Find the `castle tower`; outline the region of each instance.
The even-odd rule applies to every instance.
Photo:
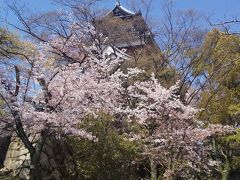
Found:
[[[120,1],[116,1],[115,7],[104,16],[96,20],[94,24],[98,32],[102,33],[104,37],[108,38],[107,44],[119,49],[127,49],[127,54],[131,55],[133,51],[137,50],[137,49],[149,47],[149,49],[160,51],[159,47],[155,41],[152,33],[146,23],[140,11],[136,13],[129,10],[122,6],[121,5]]]

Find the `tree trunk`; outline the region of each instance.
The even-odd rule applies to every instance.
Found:
[[[4,163],[8,149],[9,146],[11,142],[11,136],[6,136],[8,137],[1,137],[0,140],[0,170],[3,166],[4,168]]]
[[[37,141],[35,147],[35,151],[32,153],[30,153],[31,160],[30,175],[30,180],[41,180],[43,177],[42,170],[42,164],[40,162],[43,150],[43,148],[45,144],[47,137],[49,137],[48,135],[48,131],[46,130],[41,133],[41,135]]]
[[[157,172],[156,165],[153,159],[151,157],[150,159],[151,173],[151,180],[157,180]]]
[[[222,176],[222,180],[228,180],[229,174],[231,169],[229,160],[227,158],[226,161],[224,164],[224,166],[222,172],[221,171]]]
[[[36,152],[33,154],[31,154],[31,158],[30,173],[30,180],[40,180],[42,179],[41,172],[41,168],[39,162],[39,155],[41,154],[37,154],[40,152]]]

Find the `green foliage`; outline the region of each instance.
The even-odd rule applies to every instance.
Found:
[[[226,136],[226,141],[229,142],[233,142],[240,143],[240,129],[238,129],[236,134],[231,135],[227,137]]]
[[[154,48],[150,46],[151,47],[146,47],[141,49],[135,50],[132,54],[133,59],[129,61],[124,62],[123,66],[122,67],[123,69],[130,68],[134,68],[136,67],[145,71],[141,75],[137,77],[137,80],[141,80],[143,81],[148,79],[151,77],[152,73],[154,73],[156,77],[161,83],[164,87],[169,87],[175,83],[177,78],[177,73],[175,68],[169,66],[167,61],[162,53],[159,49]]]
[[[200,119],[212,123],[221,123],[235,126],[239,126],[240,120],[240,50],[240,36],[227,34],[216,29],[214,29],[207,34],[201,47],[197,49],[192,49],[186,53],[186,56],[193,59],[193,75],[198,77],[201,81],[205,83],[200,95],[200,101],[198,101],[199,107],[205,109],[200,114]],[[221,138],[216,138],[214,155],[216,159],[222,162],[221,167],[222,179],[231,177],[234,180],[232,173],[240,174],[240,168],[240,130],[236,134]]]
[[[90,131],[98,138],[98,142],[93,142],[85,140],[81,140],[74,138],[70,140],[73,147],[75,160],[76,158],[79,174],[85,179],[105,179],[103,180],[112,179],[136,179],[135,177],[136,173],[134,169],[136,169],[135,165],[138,151],[138,147],[135,143],[125,139],[124,136],[119,134],[121,132],[117,132],[116,127],[117,125],[112,121],[112,117],[106,114],[102,114],[96,119],[92,118],[94,117],[89,117],[84,120],[85,126]]]
[[[229,135],[225,137],[219,138],[217,138],[213,140],[214,144],[214,152],[213,154],[216,159],[221,161],[222,163],[219,169],[222,175],[222,179],[236,179],[236,176],[239,176],[240,172],[240,130],[238,129],[235,134]]]
[[[0,98],[0,116],[1,118],[4,114],[3,106],[3,102]]]
[[[4,57],[10,58],[20,50],[19,46],[20,44],[19,37],[13,33],[5,29],[1,28],[0,29],[0,57]]]
[[[37,54],[37,49],[34,44],[29,41],[25,41],[21,40],[19,36],[15,33],[11,32],[8,30],[0,27],[0,59],[7,59],[16,58],[22,60],[29,60],[28,58]]]
[[[18,37],[6,30],[7,29],[0,28],[0,47],[1,45],[0,51],[0,55],[3,56],[8,56],[8,52],[9,50],[17,47],[17,43]]]
[[[194,70],[197,74],[201,74],[202,78],[206,78],[207,83],[205,89],[201,95],[201,100],[198,105],[206,110],[201,114],[201,119],[209,121],[215,123],[221,123],[225,124],[236,125],[240,123],[239,114],[240,92],[240,85],[239,81],[240,75],[240,54],[239,50],[240,46],[240,36],[226,34],[218,30],[214,30],[208,33],[202,46],[199,51],[199,58],[197,59],[198,63],[195,64]]]

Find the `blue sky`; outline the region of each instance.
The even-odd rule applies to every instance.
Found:
[[[216,21],[221,21],[222,19],[240,17],[240,0],[175,0],[177,10],[178,9],[187,9],[192,8],[204,14],[213,14],[215,18]],[[21,0],[21,2],[26,4],[32,12],[44,11],[48,11],[56,9],[57,9],[61,8],[56,6],[49,0]],[[153,7],[150,15],[156,17],[161,16],[162,7],[165,0],[153,0]],[[116,0],[102,0],[101,6],[106,8],[110,8],[114,7]],[[126,5],[127,0],[121,0],[122,5],[128,8]],[[5,13],[1,7],[0,10],[0,14],[2,17]],[[11,21],[15,21],[13,16],[9,14],[9,18]],[[0,6],[4,6],[4,0],[0,0]]]

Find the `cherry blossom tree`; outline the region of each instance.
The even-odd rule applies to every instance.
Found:
[[[125,105],[121,97],[124,90],[122,84],[122,80],[139,72],[137,69],[130,69],[127,75],[119,71],[115,70],[118,65],[123,59],[117,58],[112,61],[102,50],[98,44],[97,40],[90,41],[88,37],[93,36],[95,33],[91,26],[82,27],[84,26],[73,25],[71,38],[67,39],[60,37],[54,37],[47,43],[42,43],[34,45],[30,45],[33,52],[24,55],[27,57],[22,61],[15,64],[2,64],[4,67],[1,72],[1,98],[5,103],[8,116],[1,120],[1,135],[5,136],[14,132],[16,133],[30,153],[31,165],[30,164],[31,174],[31,179],[41,179],[39,160],[41,156],[41,151],[46,140],[50,136],[54,136],[60,138],[67,135],[72,135],[91,140],[98,140],[91,133],[77,127],[81,123],[81,119],[88,114],[92,114],[96,115],[100,111],[106,111],[112,114],[118,113]],[[32,141],[33,137],[37,137],[38,142]],[[68,57],[68,59],[63,58]]]
[[[233,127],[228,126],[218,125],[205,125],[196,119],[197,113],[201,111],[189,105],[185,105],[180,99],[180,96],[177,94],[180,82],[168,89],[167,89],[160,85],[160,84],[153,74],[150,80],[143,82],[136,82],[132,85],[128,87],[128,94],[134,103],[131,113],[143,127],[142,133],[134,136],[133,139],[143,141],[143,154],[149,157],[151,164],[152,179],[157,179],[156,166],[158,163],[164,170],[163,177],[167,179],[173,179],[177,177],[181,177],[189,179],[196,178],[198,172],[206,173],[206,177],[210,173],[212,168],[216,168],[218,163],[209,157],[211,151],[211,147],[206,145],[207,138],[219,135],[223,135],[234,131]]]
[[[98,112],[104,111],[112,115],[114,121],[124,117],[127,121],[137,123],[144,128],[140,133],[129,132],[126,137],[143,142],[143,154],[151,158],[152,166],[152,171],[157,162],[165,169],[164,177],[169,178],[174,177],[188,168],[199,170],[200,163],[208,170],[208,166],[202,163],[201,158],[206,157],[207,151],[204,145],[204,140],[212,135],[228,133],[234,130],[230,127],[211,126],[207,128],[194,118],[198,110],[181,102],[177,93],[178,84],[168,89],[164,88],[153,75],[151,79],[140,82],[134,82],[126,86],[128,80],[142,72],[138,69],[128,69],[126,73],[117,68],[123,60],[120,56],[112,59],[104,51],[104,45],[99,42],[93,27],[89,25],[72,24],[69,28],[71,32],[69,37],[57,36],[52,36],[49,41],[35,44],[28,42],[21,60],[17,61],[12,60],[7,63],[1,63],[1,77],[0,96],[5,104],[5,108],[8,115],[1,119],[1,135],[5,136],[10,133],[15,132],[30,153],[30,173],[31,179],[41,179],[41,169],[39,162],[44,144],[48,137],[53,136],[61,139],[67,136],[75,136],[97,141],[97,137],[84,129],[79,128],[82,119],[87,115],[93,115],[97,118]]]

